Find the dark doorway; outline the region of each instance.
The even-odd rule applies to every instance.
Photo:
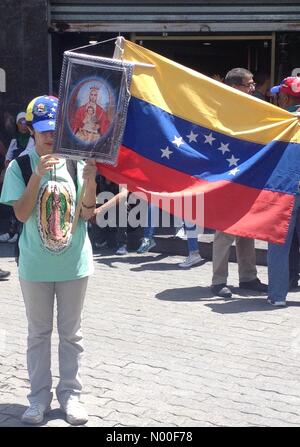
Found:
[[[231,69],[235,67],[240,67],[247,68],[253,72],[261,71],[270,73],[271,67],[271,41],[267,39],[257,40],[242,40],[242,38],[230,39],[225,36],[220,36],[212,40],[208,37],[204,40],[159,40],[143,39],[142,44],[146,47],[206,75],[211,76],[215,74],[219,74],[223,77]]]
[[[140,39],[136,35],[136,42],[175,61],[194,69],[209,76],[219,74],[222,78],[231,68],[238,67],[242,67],[250,69],[254,73],[259,71],[271,73],[271,39],[263,36],[259,39],[256,35],[251,41],[251,36],[246,38],[242,36],[209,36],[201,40],[193,40],[193,37],[184,36],[182,39],[178,37],[174,40],[148,36]],[[78,47],[89,44],[90,40],[103,41],[117,36],[115,34],[105,33],[99,34],[83,33],[56,33],[52,34],[53,90],[56,94],[58,91],[59,81],[62,62],[63,52]],[[114,42],[112,41],[99,45],[80,50],[89,54],[97,54],[106,57],[112,57],[114,49]],[[125,38],[130,39],[129,35],[124,34]]]

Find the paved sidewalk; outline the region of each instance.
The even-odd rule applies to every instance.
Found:
[[[275,309],[266,304],[266,297],[240,294],[237,288],[233,298],[226,300],[212,296],[209,289],[212,267],[210,262],[184,271],[176,266],[182,258],[151,253],[137,256],[134,252],[127,257],[114,256],[107,251],[101,255],[95,255],[96,272],[90,281],[83,321],[86,348],[83,364],[83,378],[86,386],[83,398],[90,416],[88,426],[112,427],[117,426],[176,426],[300,426],[300,291],[288,294],[289,307],[282,309]],[[0,258],[0,268],[12,270],[11,279],[0,283],[0,426],[22,426],[19,419],[27,404],[28,382],[26,367],[26,320],[14,261],[10,258]],[[52,427],[67,425],[55,399],[44,425]],[[55,329],[53,337],[53,362],[54,386],[57,382],[57,334]],[[230,284],[238,285],[237,264],[230,264]],[[266,282],[266,267],[258,267],[260,278]]]

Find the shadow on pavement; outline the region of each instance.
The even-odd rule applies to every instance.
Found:
[[[209,299],[210,303],[204,304],[214,312],[222,314],[229,314],[249,312],[281,310],[285,308],[271,306],[271,305],[267,303],[267,297],[261,297],[261,293],[257,298],[250,290],[248,295],[246,291],[241,292],[239,288],[232,288],[233,292],[247,298],[241,298],[234,296],[230,298],[223,298],[214,296],[209,287],[195,286],[197,287],[179,288],[167,289],[155,295],[156,299],[167,301],[175,301],[179,302],[192,301],[196,302],[202,300]],[[295,302],[287,301],[287,307],[300,307],[300,302]],[[251,299],[246,297],[251,296]]]
[[[179,267],[178,263],[161,263],[157,264],[152,264],[154,263],[148,264],[144,264],[138,267],[132,268],[131,271],[147,271],[145,270],[152,271],[159,271],[178,270],[182,271],[186,270],[190,270],[183,268]],[[203,265],[208,261],[204,260],[198,264],[190,268],[194,268],[199,267]]]
[[[197,286],[195,287],[182,288],[174,289],[167,289],[155,295],[155,297],[160,300],[169,301],[198,301],[209,298],[214,298],[214,296],[210,290],[210,287],[205,287]],[[221,300],[217,296],[216,299]]]
[[[246,298],[247,299],[232,299],[229,301],[221,303],[204,304],[208,307],[214,312],[222,314],[229,314],[249,312],[268,311],[282,311],[287,308],[293,306],[298,307],[300,306],[300,302],[287,302],[287,307],[275,307],[267,303],[267,298],[254,298],[250,299]]]
[[[17,404],[5,404],[1,403],[0,406],[0,427],[24,427],[28,425],[22,423],[20,419],[23,413],[26,409],[27,407],[23,405]]]
[[[54,409],[49,411],[45,416],[44,421],[40,424],[36,424],[34,425],[22,423],[21,418],[22,414],[26,411],[27,406],[22,405],[18,404],[5,404],[1,403],[0,406],[0,427],[29,427],[27,428],[34,427],[41,427],[45,425],[52,420],[65,420],[65,416],[63,412],[59,409]]]
[[[113,252],[111,256],[107,256],[107,253],[103,256],[95,256],[94,254],[94,262],[98,262],[97,263],[106,265],[113,268],[117,268],[112,264],[119,263],[123,263],[136,265],[139,264],[153,262],[157,262],[162,260],[168,257],[168,255],[150,255],[150,254],[146,256],[141,255],[133,256],[122,256],[114,255],[114,253]]]

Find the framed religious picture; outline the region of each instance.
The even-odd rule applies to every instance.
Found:
[[[118,151],[122,138],[126,122],[127,110],[130,97],[130,86],[132,77],[133,65],[128,62],[71,52],[65,52],[63,62],[59,93],[59,102],[54,147],[54,152],[66,158],[81,159],[93,158],[100,162],[114,165],[117,161]]]

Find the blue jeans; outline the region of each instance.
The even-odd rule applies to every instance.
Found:
[[[153,238],[155,231],[159,224],[159,210],[154,204],[150,203],[148,206],[148,216],[147,227],[144,228],[144,238],[149,238],[149,239]]]
[[[184,227],[186,232],[187,238],[188,250],[189,254],[192,252],[199,251],[198,242],[198,238],[194,236],[196,228],[196,224],[193,224],[193,225],[186,222],[184,222]],[[192,237],[190,233],[194,234],[193,235]]]
[[[275,301],[285,301],[289,288],[289,256],[290,248],[295,228],[299,238],[300,234],[300,195],[298,194],[295,198],[295,204],[291,218],[286,239],[284,245],[269,243],[268,248],[268,271],[269,281],[268,292],[269,298]]]

